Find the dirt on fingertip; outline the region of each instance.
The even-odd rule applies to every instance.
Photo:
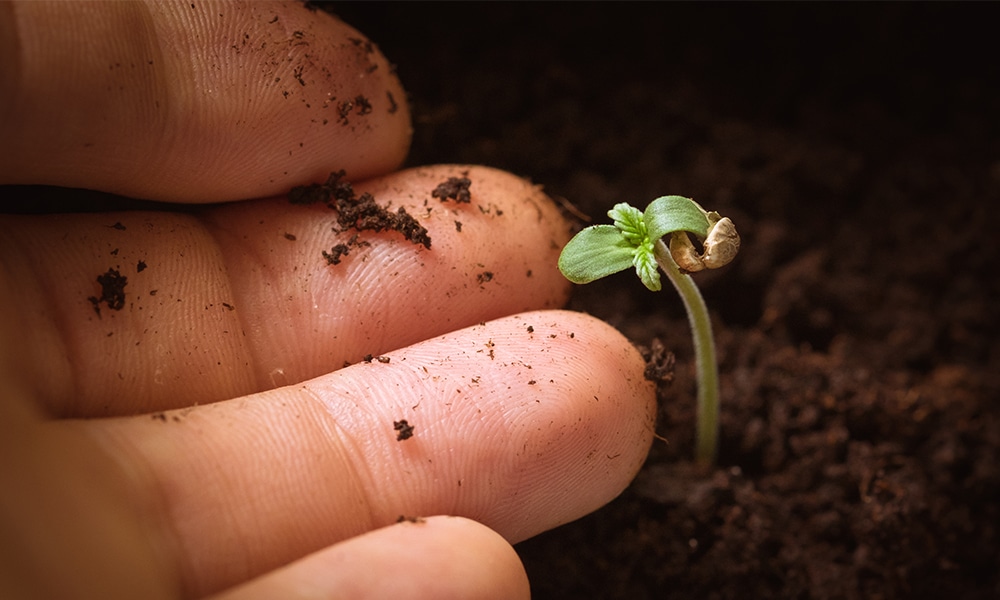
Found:
[[[87,299],[92,305],[96,314],[101,316],[101,304],[105,305],[109,310],[119,311],[123,309],[125,305],[125,290],[128,280],[127,276],[122,275],[118,269],[113,268],[109,268],[106,272],[96,277],[96,281],[100,288],[100,296],[89,296]]]
[[[334,211],[340,231],[354,230],[358,232],[373,231],[371,232],[392,231],[400,233],[406,240],[430,250],[431,239],[426,228],[421,225],[418,220],[401,207],[394,212],[376,202],[375,197],[368,193],[356,194],[351,183],[347,181],[345,171],[340,170],[331,173],[325,182],[293,187],[288,194],[289,203],[299,205],[322,203]],[[328,252],[324,250],[321,255],[331,265],[339,264],[342,257],[348,254],[353,247],[370,245],[355,234],[345,243],[338,243]]]
[[[444,202],[450,199],[457,203],[471,203],[471,197],[470,188],[472,181],[466,176],[461,177],[450,177],[444,182],[438,185],[432,192],[432,197],[437,198]]]
[[[406,419],[393,422],[393,427],[396,432],[396,441],[404,441],[409,439],[414,436],[415,427],[409,423]]]

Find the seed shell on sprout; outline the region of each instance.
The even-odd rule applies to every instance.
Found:
[[[669,244],[669,248],[672,258],[682,270],[688,273],[692,273],[700,271],[706,267],[702,259],[685,231],[677,231],[671,233]]]
[[[740,238],[733,223],[729,217],[723,217],[713,225],[706,238],[704,244],[705,251],[702,261],[705,267],[712,269],[721,267],[729,263],[734,259],[740,248]]]

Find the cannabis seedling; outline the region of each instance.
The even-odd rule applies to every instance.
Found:
[[[642,283],[653,292],[661,289],[658,267],[664,272],[683,300],[693,335],[698,383],[698,399],[695,460],[704,465],[715,462],[717,450],[719,405],[718,371],[710,319],[704,300],[689,274],[708,268],[717,268],[729,263],[739,250],[740,240],[732,220],[713,211],[707,211],[690,199],[679,196],[664,196],[652,201],[643,212],[626,203],[618,203],[608,213],[615,225],[596,225],[585,228],[573,237],[562,250],[558,264],[560,270],[567,279],[578,284],[587,283],[633,266]],[[696,235],[704,251],[699,253],[688,234]]]

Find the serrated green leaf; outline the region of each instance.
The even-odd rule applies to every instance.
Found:
[[[643,213],[638,209],[626,203],[617,203],[607,214],[614,222],[614,226],[618,228],[624,236],[633,246],[637,246],[643,243],[646,237],[646,227],[643,217]]]
[[[578,284],[588,283],[601,278],[627,269],[633,265],[634,246],[625,238],[620,230],[612,225],[596,225],[585,228],[574,236],[563,249],[558,260],[558,268],[567,279]]]
[[[651,246],[644,246],[637,248],[633,258],[633,262],[637,275],[645,286],[651,291],[659,291],[661,288],[660,276],[658,268],[658,264]]]
[[[647,207],[643,215],[650,241],[654,243],[664,236],[676,231],[687,231],[703,239],[708,235],[709,221],[704,210],[691,199],[680,196],[663,196],[652,201]]]

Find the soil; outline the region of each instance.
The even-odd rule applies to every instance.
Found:
[[[403,420],[393,422],[393,427],[397,434],[396,441],[403,441],[412,437],[414,432],[414,426],[410,425],[407,420],[403,419]]]
[[[742,251],[731,266],[696,275],[716,322],[723,400],[720,458],[717,467],[702,472],[692,466],[693,410],[692,347],[679,298],[650,293],[628,272],[577,289],[570,307],[608,320],[638,345],[659,349],[652,373],[660,379],[660,436],[635,482],[620,497],[590,516],[517,545],[537,598],[993,598],[1000,595],[1000,377],[998,246],[992,209],[1000,200],[1000,82],[995,64],[996,5],[894,4],[858,5],[639,5],[618,4],[337,5],[338,14],[372,38],[396,64],[415,113],[415,138],[409,164],[476,163],[502,168],[529,178],[600,223],[614,202],[642,205],[663,194],[682,194],[733,219],[743,238]]]
[[[449,177],[446,181],[438,185],[432,192],[432,197],[438,198],[443,202],[449,199],[453,200],[457,203],[471,203],[471,191],[470,193],[471,180],[467,177]]]
[[[101,303],[105,303],[109,309],[118,311],[125,307],[125,287],[127,284],[127,277],[122,275],[117,269],[109,268],[105,273],[97,276],[96,281],[99,285],[101,289],[101,295],[88,297],[88,299],[92,304],[96,314],[100,316],[100,307]]]
[[[431,246],[431,239],[426,229],[401,206],[395,213],[377,203],[375,198],[367,192],[357,197],[350,182],[344,180],[345,172],[341,170],[330,174],[325,183],[296,186],[289,191],[289,202],[293,204],[312,204],[321,201],[337,213],[337,221],[341,230],[372,231],[378,232],[387,230],[399,232],[407,240],[415,244],[423,245],[428,250]],[[329,264],[340,264],[342,256],[347,255],[352,247],[367,244],[355,235],[350,238],[348,242],[335,245],[330,252],[323,251],[323,256]]]

